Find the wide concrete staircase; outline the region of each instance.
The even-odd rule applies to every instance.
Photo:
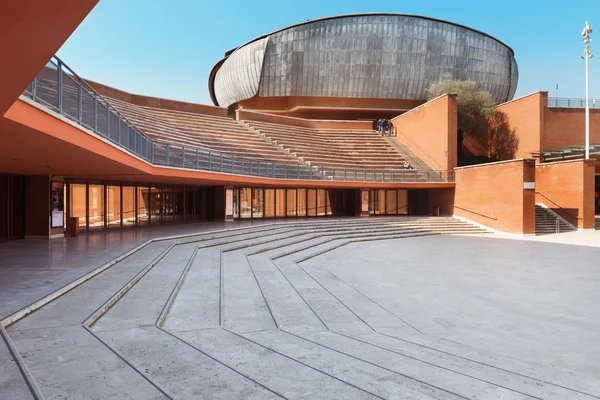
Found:
[[[535,209],[535,231],[536,235],[540,235],[576,231],[576,227],[569,223],[553,211],[546,207],[540,204],[536,204]]]
[[[320,129],[262,122],[243,120],[245,125],[254,130],[273,143],[288,151],[309,164],[328,167],[382,169],[402,169],[406,158],[383,138],[374,131],[370,130]]]

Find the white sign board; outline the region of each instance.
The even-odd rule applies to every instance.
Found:
[[[524,189],[529,190],[535,190],[535,182],[524,182]]]

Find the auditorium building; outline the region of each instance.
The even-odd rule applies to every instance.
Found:
[[[27,10],[27,24],[17,24],[26,6],[13,5],[0,23],[1,37],[21,39],[0,41],[6,63],[0,85],[0,241],[32,237],[54,238],[105,230],[147,228],[167,224],[273,218],[363,217],[450,214],[498,231],[521,235],[551,230],[594,229],[600,208],[600,102],[590,105],[591,160],[584,160],[584,101],[552,98],[542,91],[515,99],[519,73],[514,52],[507,44],[485,33],[455,23],[422,16],[387,13],[342,15],[302,22],[253,39],[224,53],[207,78],[212,106],[151,97],[87,80],[54,54],[96,4],[96,0],[45,2]],[[448,74],[457,79],[471,80],[491,94],[497,108],[506,114],[520,142],[514,159],[462,167],[458,165],[458,152],[475,156],[487,156],[487,144],[474,137],[465,137],[460,150],[457,144],[457,99],[452,92],[429,100],[425,89]],[[375,129],[375,120],[390,119],[394,127],[393,136],[381,136]]]

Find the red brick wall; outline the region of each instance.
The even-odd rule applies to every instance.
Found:
[[[399,139],[403,141],[414,152],[430,166],[435,170],[450,170],[457,166],[457,150],[456,146],[457,124],[457,103],[454,96],[446,94],[430,101],[412,110],[397,117],[392,120]]]
[[[552,163],[540,164],[536,166],[536,202],[544,204],[560,215],[572,224],[581,229],[594,229],[595,162],[593,161],[576,160]]]
[[[542,150],[549,150],[556,149],[567,146],[585,144],[585,108],[561,108],[547,107],[545,113],[545,129],[542,138]],[[600,110],[596,109],[590,109],[590,143],[595,144],[600,144]]]
[[[454,214],[500,231],[521,234],[535,234],[535,190],[524,190],[524,182],[533,182],[535,178],[535,160],[512,160],[514,161],[492,163],[468,167],[463,167],[455,169],[456,177],[456,183],[454,205]]]
[[[273,123],[287,125],[313,128],[318,129],[346,129],[369,130],[373,129],[373,123],[370,121],[361,121],[325,120],[315,120],[276,115],[238,109],[236,112],[236,120],[246,120]]]
[[[547,92],[537,92],[500,105],[496,109],[505,113],[508,117],[510,126],[516,129],[516,134],[519,139],[519,146],[515,158],[531,158],[533,152],[538,152],[541,148],[541,136],[544,129],[544,109],[547,108],[548,96]]]

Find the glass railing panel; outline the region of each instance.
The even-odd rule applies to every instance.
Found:
[[[95,130],[96,116],[96,104],[95,96],[86,89],[82,89],[81,93],[82,97],[81,101],[82,109],[81,113],[82,117],[81,123],[91,130]]]

